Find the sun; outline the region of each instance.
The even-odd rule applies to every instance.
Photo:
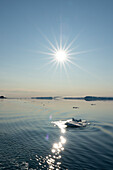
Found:
[[[44,65],[51,65],[49,69],[53,69],[54,66],[55,70],[55,72],[58,68],[63,69],[64,69],[67,75],[67,68],[65,68],[70,66],[70,64],[71,64],[78,68],[79,69],[83,70],[84,71],[88,72],[88,71],[84,69],[76,63],[78,55],[89,52],[87,51],[76,51],[78,47],[77,43],[75,46],[75,43],[79,35],[79,34],[73,39],[70,41],[67,39],[66,38],[64,42],[62,38],[63,36],[61,32],[58,41],[55,35],[54,36],[54,42],[51,42],[40,30],[40,32],[45,39],[48,43],[47,47],[46,45],[45,47],[47,51],[39,51],[39,53],[43,54],[49,57],[47,57],[48,62]]]
[[[61,63],[66,61],[67,59],[67,54],[66,50],[60,49],[55,52],[55,57],[56,61]]]

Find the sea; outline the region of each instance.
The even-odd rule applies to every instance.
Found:
[[[48,100],[26,99],[0,99],[0,170],[54,170],[52,169],[59,170],[59,169],[64,170],[113,170],[113,101],[95,101],[73,100]],[[62,124],[62,122],[72,118],[87,120],[87,125],[83,127],[76,128],[62,127],[56,125],[58,124]]]

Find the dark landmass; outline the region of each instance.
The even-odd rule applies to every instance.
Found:
[[[51,100],[55,98],[51,97],[31,97],[31,99],[42,99]]]
[[[94,101],[105,100],[103,101],[108,100],[113,100],[113,97],[100,97],[90,96],[86,96],[85,98],[84,96],[84,100],[89,101]]]
[[[63,97],[63,99],[74,100],[81,100],[90,101],[94,101],[105,100],[103,101],[108,100],[113,100],[113,97],[102,97],[90,96],[87,96],[83,97]]]
[[[78,97],[64,97],[58,96],[50,97],[52,96],[48,97],[37,97],[23,98],[9,98],[4,96],[0,96],[0,99],[34,99],[49,100],[58,100],[62,99],[67,100],[78,100],[93,101],[104,101],[111,100],[112,102],[113,98],[113,97],[100,97],[92,96]],[[72,108],[76,108],[78,107],[74,107]],[[95,104],[90,104],[93,105]]]
[[[2,96],[0,96],[0,99],[6,99],[6,97]]]
[[[64,97],[63,99],[76,100],[83,100],[85,98],[83,97]]]
[[[103,100],[101,101],[113,100],[113,97],[102,97],[90,96],[87,96],[83,97],[31,97],[31,99],[42,99],[51,100],[55,99],[53,100],[59,99],[72,100],[79,100],[92,101],[99,101]],[[92,105],[93,105],[93,104],[92,103]],[[76,107],[75,106],[75,108],[76,108]]]

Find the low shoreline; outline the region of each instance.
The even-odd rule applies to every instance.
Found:
[[[67,100],[78,100],[93,101],[108,101],[108,100],[112,101],[113,99],[113,97],[100,97],[92,96],[78,97],[63,97],[57,96],[53,97],[49,96],[51,97],[24,97],[26,98],[18,97],[20,98],[16,97],[11,97],[13,98],[9,97],[0,96],[0,99],[30,99],[45,100],[62,100],[60,99]]]

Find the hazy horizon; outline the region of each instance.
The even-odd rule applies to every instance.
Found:
[[[75,95],[70,94],[66,93],[68,94],[62,94],[61,96],[61,93],[54,93],[54,94],[50,92],[48,93],[49,92],[31,91],[5,91],[1,90],[0,92],[0,96],[4,96],[8,98],[11,98],[9,97],[14,98],[12,97],[17,98],[22,98],[20,97],[24,98],[29,97],[27,98],[34,97],[51,97],[49,96],[53,97],[57,96],[64,97],[82,97],[89,96],[104,97],[113,97],[112,93],[111,95],[103,95],[99,93],[100,94],[94,94],[93,92],[89,94],[74,93]]]

